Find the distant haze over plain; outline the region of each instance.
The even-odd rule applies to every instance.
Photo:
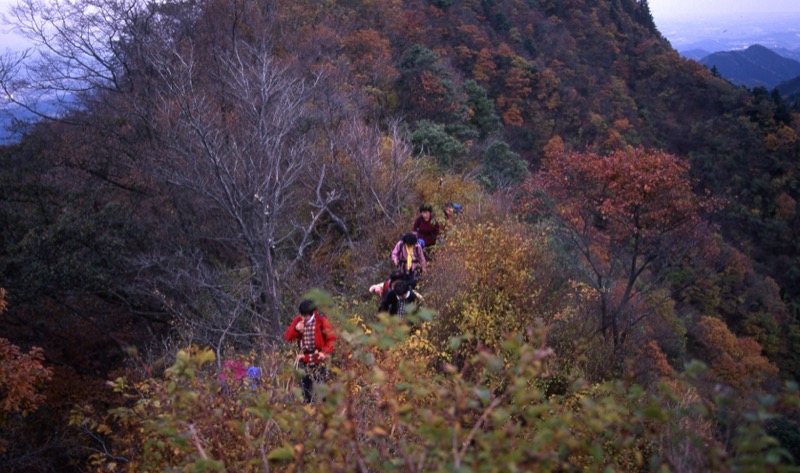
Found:
[[[757,2],[750,0],[649,0],[650,9],[659,31],[668,39],[674,48],[683,53],[689,51],[703,51],[707,53],[745,49],[755,44],[760,44],[771,49],[781,49],[794,50],[800,48],[800,0],[762,0]]]
[[[670,42],[673,47],[679,51],[694,49],[703,49],[712,52],[745,49],[755,44],[760,44],[772,49],[783,48],[793,50],[800,48],[800,11],[791,13],[763,13],[747,15],[720,15],[702,18],[672,19],[655,20],[659,30]]]
[[[763,0],[759,1],[745,0],[649,0],[648,4],[657,24],[660,20],[675,19],[709,19],[722,15],[736,15],[749,16],[753,14],[770,13],[792,13],[800,14],[800,1],[794,0]]]

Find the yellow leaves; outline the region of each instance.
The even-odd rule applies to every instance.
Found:
[[[790,147],[796,143],[798,139],[796,131],[786,125],[782,125],[778,132],[768,134],[764,141],[768,151],[773,152]]]
[[[98,425],[95,432],[106,435],[113,433],[113,431],[106,423]]]
[[[348,324],[354,327],[358,327],[362,330],[365,335],[369,335],[373,333],[372,329],[367,325],[362,316],[358,314],[355,314],[348,318]],[[341,335],[346,339],[353,337],[350,333],[346,333]],[[353,307],[357,307],[360,303],[357,301],[353,301]]]
[[[542,266],[546,260],[543,256],[544,243],[539,234],[531,233],[529,228],[514,221],[500,219],[496,221],[486,220],[481,223],[466,222],[448,237],[447,244],[438,250],[435,270],[426,281],[426,289],[432,305],[441,310],[432,328],[433,345],[437,347],[432,353],[438,351],[454,353],[469,357],[481,346],[498,353],[504,350],[502,346],[505,336],[510,333],[525,333],[528,327],[537,325],[536,319],[542,315],[538,300],[546,297],[541,286],[548,278]],[[472,337],[466,342],[450,345],[450,339],[467,333]]]
[[[374,437],[385,437],[389,435],[388,431],[382,427],[380,426],[375,426],[365,434],[369,435],[367,436]]]

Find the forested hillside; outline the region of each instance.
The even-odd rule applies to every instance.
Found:
[[[0,59],[0,83],[7,99],[41,114],[43,120],[23,125],[23,141],[0,148],[0,471],[793,471],[800,462],[800,419],[796,381],[800,373],[800,218],[797,214],[798,118],[774,91],[736,87],[674,51],[656,29],[646,0],[359,0],[106,2],[23,0],[8,16],[40,48]],[[442,230],[416,289],[424,299],[403,318],[382,313],[368,288],[390,276],[392,248],[411,227],[420,204],[430,204]],[[339,336],[328,364],[331,376],[312,405],[303,405],[294,345],[283,340],[303,298],[315,301]],[[446,221],[442,212],[447,202],[460,203],[464,211]]]

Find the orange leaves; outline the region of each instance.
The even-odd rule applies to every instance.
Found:
[[[36,409],[41,397],[37,392],[37,388],[49,378],[51,372],[43,366],[43,354],[41,348],[33,348],[28,354],[22,353],[18,346],[11,344],[6,338],[0,338],[0,391],[3,395],[0,405],[0,411],[4,413],[26,412]]]
[[[776,132],[768,134],[764,139],[765,144],[769,152],[775,152],[781,150],[788,149],[795,145],[798,140],[795,130],[785,125],[781,125],[780,129]]]
[[[783,192],[777,196],[775,204],[776,204],[776,216],[779,220],[790,221],[796,216],[797,204],[795,199],[785,192]]]
[[[17,413],[21,412],[23,415],[30,411],[36,410],[42,398],[37,390],[51,378],[51,370],[43,366],[44,357],[42,349],[37,347],[32,348],[28,353],[23,353],[20,348],[4,338],[0,338],[0,419],[6,414]],[[4,312],[6,306],[4,289],[0,289],[0,315]]]
[[[502,115],[503,122],[507,125],[520,127],[524,124],[524,120],[522,116],[520,111],[516,107],[512,106],[505,111]]]
[[[488,82],[493,77],[496,71],[496,65],[489,50],[484,48],[479,51],[477,60],[473,69],[474,80]]]
[[[777,375],[778,370],[767,358],[762,355],[762,347],[754,339],[749,337],[739,338],[730,331],[723,320],[707,316],[702,318],[698,324],[697,333],[700,344],[705,348],[707,358],[714,373],[718,379],[740,391],[746,391],[755,387],[745,383],[752,382],[758,383],[771,375]]]
[[[392,64],[392,52],[389,40],[378,31],[371,29],[361,29],[353,32],[343,39],[344,51],[351,63],[354,74],[368,84],[373,85],[387,84],[396,79],[398,72]]]

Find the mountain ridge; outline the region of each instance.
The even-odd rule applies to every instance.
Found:
[[[735,84],[751,87],[763,86],[770,89],[787,80],[800,76],[800,62],[783,56],[764,46],[755,44],[742,51],[730,51],[713,53],[701,59],[700,63],[710,68],[715,68],[721,75]]]

